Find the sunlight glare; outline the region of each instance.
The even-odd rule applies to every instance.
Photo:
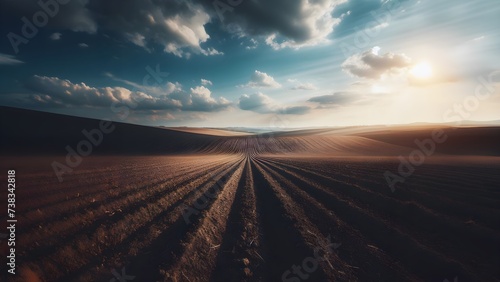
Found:
[[[413,67],[410,71],[411,75],[412,75],[417,78],[424,79],[430,78],[431,77],[433,73],[431,65],[427,62],[421,62]]]

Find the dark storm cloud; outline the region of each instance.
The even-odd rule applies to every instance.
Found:
[[[340,20],[332,16],[333,9],[344,0],[335,1],[329,0],[301,1],[278,0],[274,1],[256,0],[253,1],[244,1],[239,5],[229,10],[225,10],[223,4],[220,8],[215,8],[217,16],[221,18],[228,29],[241,35],[256,36],[270,36],[266,42],[274,48],[279,49],[285,47],[298,47],[302,45],[314,44],[316,42],[325,39],[333,30]],[[277,36],[283,37],[283,42],[276,42]],[[214,5],[205,4],[207,8]]]
[[[151,44],[160,44],[164,51],[180,57],[188,57],[193,53],[208,55],[218,55],[222,53],[212,48],[202,48],[200,44],[206,42],[210,37],[205,30],[205,26],[210,20],[210,16],[202,6],[191,1],[173,1],[131,0],[124,1],[116,0],[102,1],[92,0],[54,0],[40,1],[45,5],[39,5],[37,1],[3,1],[2,2],[2,10],[9,11],[9,18],[12,23],[12,32],[22,36],[23,16],[33,23],[33,16],[40,11],[45,11],[50,17],[46,26],[63,30],[81,31],[93,34],[99,30],[114,33],[137,45],[147,48]]]
[[[22,18],[24,17],[28,20],[33,23],[34,16],[41,11],[45,13],[49,19],[47,22],[48,27],[65,29],[73,31],[81,31],[91,33],[97,32],[97,24],[93,18],[92,13],[88,8],[89,0],[62,0],[24,1],[17,1],[1,0],[2,10],[1,14],[3,18],[8,18],[11,24],[11,31],[21,35],[21,28],[23,24]],[[44,4],[40,6],[39,2]]]
[[[212,48],[204,49],[199,44],[206,42],[210,37],[206,31],[204,26],[210,21],[210,16],[202,6],[192,1],[174,1],[130,0],[126,1],[118,0],[110,0],[108,1],[92,1],[90,6],[96,19],[101,23],[104,28],[119,32],[124,35],[127,39],[137,45],[144,47],[150,43],[154,43],[162,45],[165,52],[171,53],[181,57],[191,55],[182,48],[187,48],[190,52],[207,55],[214,55],[223,54]]]
[[[266,43],[276,49],[288,47],[294,48],[309,45],[314,45],[326,39],[340,22],[340,17],[333,16],[334,9],[346,0],[291,1],[285,0],[266,1],[262,0],[244,1],[235,7],[229,6],[226,1],[218,1],[230,9],[213,4],[217,1],[188,0],[184,1],[178,0],[163,1],[147,0],[109,0],[105,1],[91,0],[42,0],[51,12],[48,26],[63,30],[80,31],[92,34],[101,31],[117,34],[134,44],[149,49],[159,44],[164,51],[180,57],[189,57],[193,54],[216,55],[224,54],[212,47],[200,46],[211,38],[205,27],[209,22],[220,24],[219,19],[223,18],[223,26],[230,32],[249,37],[260,36],[266,37]],[[26,16],[30,21],[36,12],[46,9],[39,5],[37,1],[14,1],[2,0],[2,10],[9,11],[8,16],[12,23],[19,23],[19,27],[12,31],[19,33],[22,25],[21,18]]]

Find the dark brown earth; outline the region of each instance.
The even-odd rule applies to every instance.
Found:
[[[21,154],[23,144],[12,145],[13,151],[3,153],[1,171],[16,169],[17,263],[19,273],[13,281],[119,281],[116,275],[126,274],[128,281],[440,281],[500,281],[500,161],[497,143],[491,144],[498,136],[498,128],[480,128],[475,131],[446,128],[451,139],[436,146],[436,152],[391,192],[384,176],[385,171],[398,172],[399,155],[406,157],[416,148],[411,142],[428,137],[432,129],[345,134],[333,130],[251,136],[215,136],[119,124],[119,137],[139,135],[150,147],[140,146],[139,138],[122,142],[131,152],[96,149],[95,154],[88,156],[59,182],[51,166],[54,161],[65,163],[64,147],[51,146],[48,152]],[[62,132],[54,143],[72,145],[78,142],[78,129],[89,128],[96,121],[81,119],[79,127],[66,137]],[[54,115],[47,118],[53,122],[67,121],[74,118]],[[112,146],[121,139],[110,134],[104,146]],[[23,128],[24,134],[36,143],[36,134]],[[6,255],[6,242],[2,240],[2,258]],[[461,140],[473,147],[457,147]],[[0,193],[3,203],[7,197],[4,188]],[[2,210],[0,222],[6,222],[6,213]],[[2,119],[2,134],[9,128]],[[10,142],[23,134],[14,132]],[[2,173],[0,181],[6,183],[6,173]],[[40,121],[41,113],[31,112]]]

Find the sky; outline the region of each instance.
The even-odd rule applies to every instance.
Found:
[[[29,1],[0,0],[0,72],[0,105],[94,118],[157,126],[293,128],[306,127],[403,124],[423,122],[442,123],[472,121],[500,121],[500,3],[496,0],[419,0],[206,0],[167,1],[149,0],[51,0]]]

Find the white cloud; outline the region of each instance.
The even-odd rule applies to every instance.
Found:
[[[84,43],[79,43],[78,46],[82,48],[87,48],[90,46],[88,44]]]
[[[291,90],[317,90],[317,88],[314,84],[310,83],[299,83],[291,88]]]
[[[310,107],[306,106],[282,106],[278,105],[275,101],[268,96],[259,92],[254,94],[249,95],[245,94],[240,97],[238,105],[240,109],[265,114],[273,113],[282,114],[294,114],[299,115],[308,113],[310,111]]]
[[[239,105],[240,109],[245,110],[249,110],[264,113],[269,113],[274,111],[274,101],[268,96],[261,93],[254,93],[256,94],[249,95],[245,94],[240,97],[239,101]]]
[[[217,50],[213,48],[209,48],[206,50],[202,50],[202,54],[207,55],[205,56],[220,55],[224,55],[224,53]]]
[[[375,26],[374,28],[373,26],[373,30],[376,30],[385,28],[389,26],[389,23],[387,22],[384,22],[380,23],[381,24]]]
[[[125,37],[134,44],[138,46],[146,48],[146,40],[145,36],[139,33],[135,33],[131,34],[126,32]]]
[[[20,64],[25,63],[15,58],[14,56],[0,53],[0,65],[13,65]]]
[[[201,82],[201,84],[205,86],[209,85],[213,85],[213,84],[210,80],[204,79],[202,77]]]
[[[231,106],[231,103],[223,97],[216,99],[211,96],[211,91],[207,88],[203,86],[191,88],[189,93],[182,91],[179,84],[167,83],[165,94],[159,95],[154,95],[140,91],[132,91],[123,87],[102,87],[98,88],[89,86],[84,83],[75,83],[55,77],[38,76],[36,74],[26,87],[37,93],[32,96],[32,102],[51,105],[70,106],[110,107],[115,103],[130,105],[131,109],[142,110],[167,110],[190,111],[209,112],[223,110]]]
[[[182,86],[181,84],[177,82],[173,83],[171,82],[167,82],[166,87],[162,92],[165,94],[170,94],[175,92],[179,92],[182,91]],[[154,91],[152,92],[158,92],[156,91],[152,90]]]
[[[202,97],[206,97],[206,98],[210,97],[211,93],[211,91],[207,88],[204,86],[198,86],[194,88],[190,88],[191,92],[192,93],[198,96]]]
[[[240,87],[259,88],[278,88],[282,85],[275,81],[275,79],[271,76],[266,73],[255,70],[255,71],[252,75],[250,80],[247,84],[238,86]]]
[[[145,84],[141,84],[130,81],[125,79],[119,78],[110,73],[103,73],[108,77],[116,81],[118,81],[133,87],[137,90],[151,94],[159,96],[160,95],[170,94],[176,92],[182,91],[182,85],[178,82],[168,82],[164,84],[157,83],[152,85],[145,85],[150,83],[149,82]],[[162,80],[170,74],[166,73],[162,73],[163,77],[161,78]]]
[[[231,105],[231,102],[223,97],[216,99],[210,94],[212,94],[210,90],[204,86],[197,86],[190,89],[190,93],[180,92],[175,92],[167,96],[172,99],[175,99],[181,102],[183,106],[183,110],[197,111],[206,112],[210,112],[225,109]]]
[[[245,49],[250,50],[256,49],[258,46],[258,41],[256,39],[252,38],[249,39],[251,40],[249,40],[251,44],[251,45],[246,46]]]
[[[351,75],[363,78],[378,79],[382,78],[384,76],[388,76],[399,73],[407,68],[411,65],[411,58],[410,58],[404,54],[386,53],[382,55],[379,55],[380,47],[375,47],[370,50],[362,53],[353,55],[345,60],[342,65],[342,69]]]
[[[93,8],[97,13],[102,13],[101,22],[102,26],[123,35],[128,40],[134,44],[148,49],[155,44],[161,45],[164,51],[179,57],[188,58],[193,54],[200,54],[208,56],[217,55],[222,55],[223,53],[211,47],[204,48],[200,45],[211,39],[204,26],[210,22],[210,16],[203,6],[192,1],[165,1],[143,0],[129,0],[125,6],[121,0],[96,1]],[[119,12],[116,12],[116,7],[120,7]]]

